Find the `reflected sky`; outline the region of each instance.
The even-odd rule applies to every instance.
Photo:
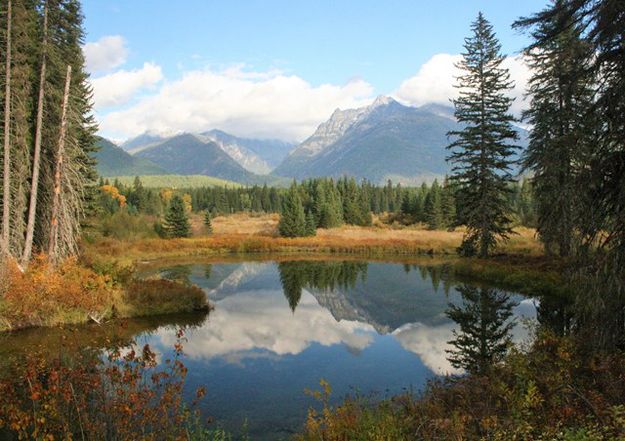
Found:
[[[277,439],[288,436],[301,427],[308,407],[316,404],[304,392],[305,388],[316,389],[321,378],[328,380],[333,388],[335,401],[354,391],[383,397],[407,390],[418,391],[434,375],[462,373],[448,362],[447,356],[455,325],[444,313],[450,303],[458,304],[462,300],[453,283],[433,269],[411,267],[399,264],[338,262],[253,263],[198,265],[174,267],[159,271],[161,277],[181,278],[202,288],[216,308],[202,326],[188,331],[185,346],[189,390],[204,384],[208,390],[205,412],[216,418],[226,428],[236,431],[246,420],[249,434],[255,439]],[[140,338],[165,354],[176,341],[175,332],[163,328]],[[518,304],[514,309],[515,320],[535,318],[536,310],[532,300],[514,296]],[[528,337],[524,326],[516,325],[512,332],[513,341],[519,342]]]

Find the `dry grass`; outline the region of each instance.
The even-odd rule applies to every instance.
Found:
[[[238,213],[228,216],[218,216],[212,220],[213,234],[206,236],[202,216],[194,215],[192,219],[193,237],[185,239],[148,239],[121,241],[108,238],[103,238],[85,246],[84,254],[89,261],[114,258],[120,263],[129,265],[137,261],[165,258],[211,256],[216,255],[250,253],[274,253],[305,254],[309,253],[354,254],[368,257],[386,255],[390,256],[431,255],[454,255],[464,233],[462,229],[453,232],[443,231],[431,231],[418,226],[400,227],[396,225],[390,226],[377,222],[371,227],[345,226],[329,230],[319,229],[315,237],[296,238],[292,239],[279,237],[277,233],[278,214],[254,215]],[[540,255],[543,250],[534,236],[534,231],[526,228],[519,228],[509,242],[502,246],[500,252],[513,254]]]
[[[5,263],[4,291],[0,299],[0,332],[36,326],[55,326],[65,324],[75,324],[88,322],[95,316],[97,320],[118,317],[132,317],[136,316],[207,311],[208,305],[204,293],[198,288],[164,280],[128,281],[123,284],[116,282],[114,274],[103,274],[87,266],[79,264],[75,258],[70,258],[54,267],[44,255],[38,255],[23,273],[12,260]]]

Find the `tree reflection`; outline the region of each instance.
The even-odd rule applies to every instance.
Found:
[[[486,374],[493,364],[501,360],[511,342],[510,332],[515,324],[515,320],[510,320],[513,314],[512,309],[517,306],[516,302],[510,300],[510,295],[496,289],[476,287],[467,285],[461,285],[456,288],[462,296],[463,302],[461,306],[450,304],[445,314],[459,325],[459,330],[453,330],[454,338],[448,343],[454,346],[454,350],[448,350],[448,359],[453,366],[474,374]]]
[[[292,261],[277,263],[284,295],[287,299],[290,307],[294,312],[301,298],[303,287],[325,290],[346,289],[354,288],[359,280],[365,281],[366,277],[368,264],[366,262],[334,261],[327,262],[319,261]]]
[[[541,296],[536,306],[536,316],[539,324],[550,331],[559,336],[565,336],[570,334],[574,326],[574,312],[570,301],[554,296]]]
[[[167,269],[161,272],[161,277],[164,279],[181,283],[187,285],[191,285],[190,279],[191,273],[191,266],[185,265],[179,265]]]

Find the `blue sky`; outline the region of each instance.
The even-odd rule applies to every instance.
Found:
[[[365,81],[371,96],[360,96],[362,89],[346,105],[356,104],[379,94],[397,95],[402,83],[414,76],[436,54],[457,54],[461,52],[463,40],[469,33],[469,24],[481,10],[494,27],[506,54],[516,55],[527,42],[527,37],[509,28],[516,18],[542,9],[547,1],[455,0],[432,2],[412,0],[311,1],[261,0],[240,1],[162,0],[84,0],[83,5],[88,44],[113,35],[123,40],[124,57],[92,73],[94,78],[101,78],[119,71],[138,72],[148,63],[160,71],[160,80],[153,76],[148,87],[138,87],[129,99],[115,100],[115,105],[97,106],[97,115],[104,120],[108,114],[125,111],[193,72],[223,73],[233,69],[247,73],[246,81],[261,82],[272,76],[295,77],[304,81],[314,90],[323,85],[343,86],[355,81]],[[108,130],[116,137],[132,136],[141,129],[156,130],[140,124],[115,131],[114,124]],[[299,129],[276,134],[284,137],[301,137],[316,118],[309,114]],[[232,129],[235,117],[222,117],[203,119],[207,124],[223,122]],[[342,98],[328,103],[328,108],[346,101]],[[242,130],[243,134],[254,135],[256,130]],[[168,121],[167,130],[179,130]],[[206,99],[216,96],[214,90],[207,93]]]

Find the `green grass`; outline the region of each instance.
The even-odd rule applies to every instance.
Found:
[[[190,188],[224,186],[233,187],[239,187],[243,186],[239,183],[209,176],[199,175],[143,175],[139,177],[144,187],[155,188]],[[136,176],[117,176],[106,178],[112,183],[116,178],[121,183],[125,185],[132,185]]]

